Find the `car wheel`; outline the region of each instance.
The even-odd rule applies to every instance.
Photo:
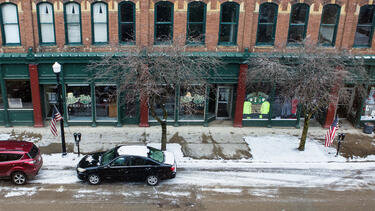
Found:
[[[100,183],[101,181],[101,179],[99,175],[97,174],[90,174],[88,177],[88,182],[92,185],[96,185]]]
[[[24,174],[26,173],[20,172],[13,172],[11,178],[13,183],[17,185],[24,185],[26,183],[27,179],[26,175]]]
[[[153,175],[149,175],[148,177],[147,175],[146,182],[147,184],[151,186],[156,186],[159,182],[159,178],[157,176]]]

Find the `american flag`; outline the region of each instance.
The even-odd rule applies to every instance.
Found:
[[[332,144],[335,137],[336,132],[338,128],[338,120],[337,115],[335,119],[333,122],[330,127],[325,136],[325,147],[329,147]]]
[[[55,136],[59,135],[57,133],[56,122],[61,120],[63,119],[60,113],[56,107],[57,106],[53,106],[52,117],[50,124],[51,127],[50,130],[53,135]]]

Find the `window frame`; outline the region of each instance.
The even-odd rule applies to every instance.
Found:
[[[91,4],[91,26],[92,40],[92,44],[95,45],[104,45],[109,43],[109,26],[108,9],[108,5],[106,2],[102,1],[95,1],[95,2]],[[105,25],[106,23],[107,32],[106,41],[104,42],[95,42],[95,24],[105,24],[102,22],[94,22],[94,6],[97,4],[104,4],[106,7],[106,20]]]
[[[10,2],[5,2],[1,4],[0,5],[0,20],[1,24],[2,40],[2,45],[5,46],[20,46],[22,42],[21,39],[21,35],[19,23],[18,5]],[[2,12],[2,7],[7,4],[10,4],[16,6],[17,24],[13,23],[12,25],[16,25],[18,26],[19,38],[19,43],[6,43],[6,39],[4,25],[5,25],[3,21]]]
[[[191,1],[193,2],[189,2],[187,7],[187,17],[186,34],[186,44],[191,45],[205,45],[206,29],[206,21],[207,5],[205,2],[201,1]],[[198,3],[202,5],[203,5],[204,9],[203,18],[203,22],[190,22],[189,19],[190,9],[190,5],[196,3]],[[198,42],[193,42],[189,41],[189,25],[192,24],[202,24],[203,31],[202,32],[202,41]]]
[[[137,36],[136,33],[136,6],[134,2],[130,1],[123,1],[118,4],[118,30],[119,42],[120,44],[131,45],[135,45]],[[134,41],[130,42],[127,42],[121,41],[121,25],[123,24],[132,24],[134,29]],[[122,5],[124,5],[125,4],[129,4],[133,6],[133,22],[121,22],[121,14],[122,16],[121,9]]]
[[[54,7],[52,3],[48,2],[39,2],[37,5],[37,17],[38,23],[39,41],[40,45],[56,45],[56,35],[55,24]],[[39,10],[40,12],[39,6],[43,4],[48,4],[52,6],[52,23],[48,23],[48,24],[52,24],[53,28],[54,38],[54,42],[42,42],[42,35],[41,26],[40,17]]]
[[[318,40],[318,44],[322,46],[330,47],[334,47],[336,42],[337,32],[338,27],[340,18],[341,10],[341,6],[337,4],[327,4],[325,5],[324,6],[322,12],[321,20],[319,29]],[[320,41],[319,37],[322,25],[323,26],[334,26],[334,31],[332,39],[332,43],[330,44],[321,44]],[[324,9],[329,6],[333,6],[337,8],[337,15],[336,19],[335,24],[322,24],[323,20]]]
[[[234,2],[226,2],[222,4],[221,3],[220,12],[220,17],[219,28],[218,45],[231,46],[236,46],[237,44],[238,28],[239,16],[239,12],[240,6],[238,3]],[[234,38],[234,40],[230,42],[221,42],[220,40],[220,36],[222,29],[221,25],[234,25],[236,28]],[[232,4],[236,6],[236,18],[235,22],[222,22],[222,15],[223,7],[226,5],[230,5]]]
[[[371,48],[372,46],[372,41],[374,32],[375,24],[375,4],[365,4],[367,5],[363,5],[360,9],[358,16],[357,27],[356,25],[354,40],[353,44],[353,48]],[[369,41],[368,45],[366,45],[356,44],[356,34],[358,27],[362,27],[360,26],[365,27],[371,27],[370,35],[369,40]],[[361,12],[362,8],[366,7],[367,6],[371,6],[374,11],[372,19],[372,23],[371,25],[367,24],[359,24],[359,19]]]
[[[173,43],[173,36],[174,30],[173,32],[174,24],[174,3],[173,3],[169,1],[160,1],[156,3],[154,7],[155,8],[154,15],[154,45],[169,45]],[[157,6],[160,4],[169,4],[171,7],[171,21],[169,22],[157,22]],[[157,41],[156,37],[157,31],[157,25],[167,25],[170,24],[171,26],[170,38],[172,38],[168,41]]]
[[[66,45],[82,45],[82,14],[81,5],[78,3],[74,1],[69,1],[64,4],[64,19],[65,37],[65,41]],[[67,27],[68,26],[67,19],[66,6],[69,4],[74,4],[78,5],[79,9],[79,16],[80,34],[80,42],[69,42],[68,36],[68,32]]]
[[[275,3],[271,2],[265,2],[260,5],[258,15],[258,22],[256,38],[256,45],[259,46],[274,46],[276,30],[277,26],[278,10],[279,5]],[[260,15],[262,8],[266,5],[273,5],[275,10],[276,10],[275,16],[273,22],[274,23],[260,23]],[[272,40],[271,42],[260,42],[258,41],[259,31],[260,25],[273,25],[273,29]]]
[[[289,38],[291,26],[304,26],[303,39],[302,39],[303,41],[306,37],[307,30],[308,26],[309,17],[310,13],[310,5],[309,5],[305,3],[296,3],[294,4],[293,4],[291,9],[289,21],[288,35],[287,38],[287,45],[291,46],[295,45],[299,45],[299,43],[297,42],[289,42]],[[307,6],[308,10],[305,16],[305,23],[303,24],[293,24],[291,23],[293,12],[294,7],[301,4]]]

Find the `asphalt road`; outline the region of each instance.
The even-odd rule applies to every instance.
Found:
[[[354,170],[300,169],[266,168],[238,169],[214,169],[180,168],[177,177],[172,180],[162,182],[159,186],[153,187],[148,186],[141,182],[105,182],[97,186],[92,186],[82,182],[77,182],[70,184],[53,184],[31,183],[21,187],[16,187],[7,181],[0,181],[0,211],[18,210],[39,211],[62,210],[66,211],[79,210],[232,210],[364,210],[374,210],[375,204],[375,169]]]

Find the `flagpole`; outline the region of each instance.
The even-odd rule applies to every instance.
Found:
[[[55,62],[55,63],[53,66],[53,70],[56,75],[57,87],[58,105],[58,113],[59,111],[62,117],[63,117],[63,106],[61,94],[60,74],[61,70],[61,66],[59,63]],[[67,154],[66,149],[65,137],[64,128],[64,118],[62,118],[60,121],[61,140],[62,144],[62,155],[64,156]]]

